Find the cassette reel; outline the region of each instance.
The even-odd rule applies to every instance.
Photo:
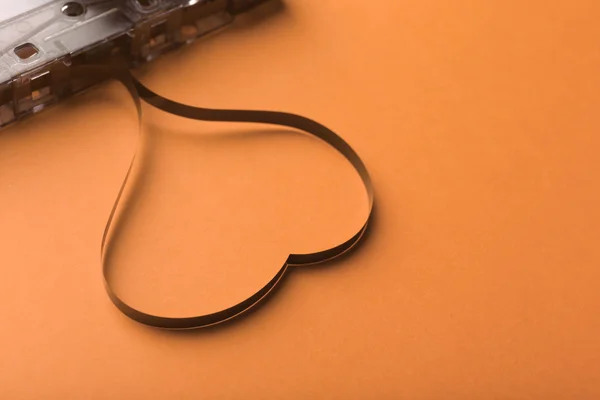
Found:
[[[131,67],[151,60],[167,51],[190,42],[230,23],[237,15],[267,0],[22,0],[6,2],[0,10],[0,128],[41,110],[63,98],[82,91],[98,83],[95,77],[71,77],[71,68],[81,65],[105,63],[112,58],[118,57],[126,60]]]

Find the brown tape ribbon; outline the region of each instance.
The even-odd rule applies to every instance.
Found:
[[[365,232],[372,215],[374,200],[373,186],[368,171],[356,152],[338,135],[323,125],[305,117],[289,113],[268,111],[212,109],[189,106],[168,99],[157,94],[142,84],[124,68],[87,66],[79,67],[75,73],[85,76],[96,75],[100,77],[118,79],[128,90],[136,105],[140,130],[142,126],[142,113],[141,100],[165,112],[186,118],[204,121],[256,123],[262,124],[283,126],[299,130],[321,139],[342,154],[354,167],[362,179],[368,198],[368,216],[359,230],[346,241],[330,249],[308,254],[291,254],[276,275],[263,287],[247,299],[231,307],[209,314],[186,317],[170,317],[149,314],[134,308],[122,300],[112,289],[107,276],[108,267],[105,258],[108,246],[107,239],[125,188],[129,179],[135,160],[134,154],[109,216],[103,235],[101,247],[101,258],[105,288],[110,298],[120,311],[132,319],[150,326],[167,329],[189,329],[205,327],[221,323],[243,314],[263,301],[282,279],[289,267],[320,263],[340,256],[358,244]]]

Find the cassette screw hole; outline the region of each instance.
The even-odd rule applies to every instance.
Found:
[[[81,16],[85,11],[85,9],[83,5],[77,2],[69,2],[65,4],[64,4],[61,10],[63,14],[69,17],[74,17]]]
[[[20,59],[25,60],[30,58],[34,56],[39,53],[39,51],[33,44],[29,43],[25,43],[16,47],[14,50],[15,53]]]

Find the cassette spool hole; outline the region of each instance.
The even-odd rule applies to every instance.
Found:
[[[63,14],[69,17],[75,17],[80,16],[85,13],[85,9],[83,5],[77,2],[69,2],[64,4],[61,10]]]

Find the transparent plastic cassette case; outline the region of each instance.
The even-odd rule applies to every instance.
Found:
[[[75,1],[23,0],[18,1],[0,0],[0,128],[43,109],[53,103],[98,83],[92,79],[72,79],[69,72],[72,67],[83,64],[103,63],[112,58],[120,57],[133,66],[146,62],[173,48],[187,43],[227,24],[233,20],[234,16],[266,0],[81,0]]]

